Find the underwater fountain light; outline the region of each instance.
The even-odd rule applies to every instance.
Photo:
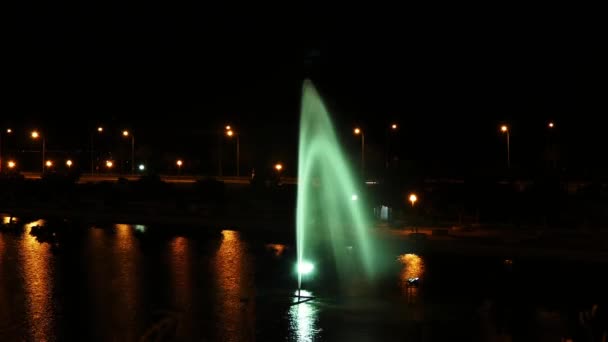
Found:
[[[310,262],[306,261],[302,261],[298,263],[296,268],[298,273],[298,274],[303,275],[309,274],[313,271],[314,267],[314,265]]]

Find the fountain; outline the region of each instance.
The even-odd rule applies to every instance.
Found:
[[[357,274],[358,279],[371,279],[375,274],[374,263],[375,254],[369,231],[371,226],[368,218],[362,184],[356,180],[335,133],[328,111],[311,81],[306,80],[303,85],[301,108],[299,147],[298,186],[296,220],[298,291],[302,288],[303,277],[320,267],[335,270],[338,281],[351,282],[353,274]],[[315,265],[320,259],[331,260],[331,264]]]

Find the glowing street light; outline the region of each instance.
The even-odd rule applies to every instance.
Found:
[[[391,137],[391,133],[397,131],[398,127],[397,123],[393,123],[389,126],[391,128],[386,130],[386,144],[385,149],[386,147],[385,160],[385,168],[387,169],[389,168],[390,160],[390,155]]]
[[[183,161],[180,159],[179,158],[176,162],[176,163],[178,170],[178,174],[181,173],[181,169],[183,165]]]
[[[34,140],[35,139],[41,138],[42,148],[42,160],[41,158],[42,163],[42,167],[41,172],[44,172],[45,168],[45,156],[46,152],[45,141],[45,137],[41,135],[38,131],[35,130],[31,132],[31,136]]]
[[[236,177],[240,176],[240,167],[239,162],[240,164],[240,146],[239,135],[236,131],[232,130],[230,126],[226,126],[227,131],[226,132],[226,136],[230,138],[235,137],[236,139]]]
[[[53,166],[53,162],[51,160],[47,160],[45,164],[47,168],[49,168]]]
[[[94,147],[94,132],[91,132],[90,137],[90,142],[91,148],[90,146],[91,160],[91,174],[95,173],[94,172],[95,166]],[[102,126],[98,126],[97,128],[97,132],[98,134],[102,133],[104,129],[103,128]]]
[[[280,163],[276,163],[278,164],[275,164],[274,168],[275,166],[275,168],[278,172],[282,171],[283,167],[284,166]]]
[[[554,126],[554,122],[550,121],[548,124],[549,129],[550,128],[554,128],[555,124]]]
[[[358,127],[353,130],[355,135],[361,135],[361,171],[362,175],[364,174],[365,164],[365,148],[364,135],[363,131],[359,128]]]
[[[4,132],[0,131],[0,173],[2,170],[3,161],[2,158],[2,133]],[[7,128],[6,130],[6,134],[10,134],[12,133],[12,129],[11,128]]]
[[[68,160],[67,159],[66,164],[69,169],[73,164],[74,163],[70,160]]]
[[[510,131],[507,125],[503,125],[499,128],[501,132],[506,134],[507,142],[507,167],[510,168]]]
[[[144,164],[140,164],[138,167],[138,168],[140,171],[144,171],[145,170],[145,166]]]
[[[418,200],[417,195],[412,193],[412,194],[409,195],[408,199],[411,203],[412,207],[414,206],[416,201]]]
[[[106,166],[109,170],[110,169],[113,167],[113,162],[109,160],[107,161],[106,162]]]
[[[134,146],[135,142],[134,135],[132,134],[127,130],[123,130],[122,134],[124,138],[125,137],[131,137],[131,173],[134,174],[135,174],[135,170],[134,153]]]
[[[10,160],[7,164],[10,170],[11,169],[12,169],[16,167],[16,163],[14,161]]]

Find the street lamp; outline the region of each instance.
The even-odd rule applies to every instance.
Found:
[[[412,208],[414,208],[415,203],[418,199],[416,194],[412,193],[411,193],[408,198],[408,199],[411,204]],[[412,230],[415,232],[417,232],[417,227],[414,223]]]
[[[14,161],[10,160],[8,163],[9,170],[10,169],[12,169],[16,167],[16,163]]]
[[[364,135],[363,131],[359,128],[358,127],[354,129],[354,134],[357,135],[361,135],[361,171],[362,175],[364,174],[365,166],[365,148]]]
[[[47,168],[51,168],[53,166],[53,162],[51,160],[47,160],[45,164],[45,165]]]
[[[389,169],[390,157],[390,142],[391,132],[397,131],[398,127],[399,126],[395,123],[390,124],[390,128],[386,130],[386,153],[385,168]]]
[[[2,136],[3,132],[1,130],[0,133],[0,174],[2,171],[2,166],[3,162],[2,157]],[[6,134],[10,134],[12,133],[12,129],[8,128],[7,130],[6,128]]]
[[[510,168],[510,131],[507,125],[502,125],[500,128],[501,132],[505,134],[506,134],[507,142],[507,167]]]
[[[107,161],[106,162],[106,166],[109,170],[110,169],[113,167],[113,162],[109,160]]]
[[[277,163],[276,165],[275,163],[275,169],[279,172],[283,169],[283,165],[281,163]]]
[[[550,121],[549,123],[548,121],[548,127],[550,128],[554,128],[555,125],[554,122]]]
[[[41,138],[42,148],[42,157],[41,162],[42,160],[42,165],[41,172],[44,173],[45,167],[45,158],[46,150],[45,141],[45,137],[41,135],[38,131],[32,131],[31,136],[34,140],[35,139]]]
[[[181,168],[183,164],[183,161],[180,159],[179,158],[176,162],[176,164],[178,168],[178,174],[181,173]]]
[[[226,126],[226,136],[230,138],[235,137],[236,139],[236,177],[240,176],[240,168],[239,164],[240,160],[240,149],[239,134],[235,131],[230,128],[230,126]]]
[[[73,164],[72,160],[69,160],[69,158],[66,162],[66,165],[68,168],[72,168],[71,167]]]
[[[94,132],[91,132],[90,138],[91,150],[91,174],[95,173],[94,172],[94,165],[95,167],[94,159],[95,161],[94,154]],[[96,129],[99,134],[103,132],[103,127],[99,126]]]
[[[125,137],[131,137],[131,173],[134,174],[135,174],[134,152],[134,146],[135,142],[134,135],[129,132],[128,130],[124,130],[121,134]]]

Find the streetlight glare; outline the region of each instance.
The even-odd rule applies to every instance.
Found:
[[[177,160],[176,164],[177,164],[178,167],[181,167],[183,165],[183,161],[181,160]]]
[[[74,164],[73,163],[71,160],[67,160],[66,163],[67,166],[70,167]]]
[[[6,131],[6,133],[10,133],[8,134],[12,133],[12,129],[8,128]]]
[[[506,125],[502,125],[500,128],[501,132],[506,132],[508,131],[508,127]]]
[[[417,195],[412,193],[413,194],[410,194],[408,199],[411,203],[413,207],[414,205],[417,200]]]
[[[277,171],[281,171],[283,167],[281,163],[277,163],[275,166],[275,168]]]
[[[102,128],[101,126],[97,128],[98,133],[99,132],[103,132],[103,126]]]
[[[231,129],[231,127],[232,126],[229,125],[225,126],[225,129],[228,131],[232,130]]]
[[[39,137],[39,133],[36,131],[34,131],[31,133],[31,137],[35,139]]]
[[[12,169],[13,168],[17,165],[16,164],[15,162],[11,160],[11,161],[8,162],[8,167]]]
[[[51,160],[47,160],[45,164],[47,167],[52,167],[53,163]]]
[[[111,161],[106,161],[106,167],[108,168],[112,168],[113,166],[113,162]]]
[[[354,134],[360,134],[361,133],[361,129],[359,128],[355,128],[354,130]]]
[[[397,124],[392,124],[391,127],[391,129],[396,130],[398,128]]]
[[[227,136],[232,137],[234,134],[235,133],[231,130],[229,130],[226,132]]]
[[[549,128],[553,128],[554,127],[554,123],[553,122],[549,122],[548,125]]]
[[[138,167],[140,171],[144,171],[145,169],[145,165],[144,164],[140,164]]]
[[[129,131],[126,130],[122,132],[122,135],[126,137],[129,136],[130,132],[129,134]]]

